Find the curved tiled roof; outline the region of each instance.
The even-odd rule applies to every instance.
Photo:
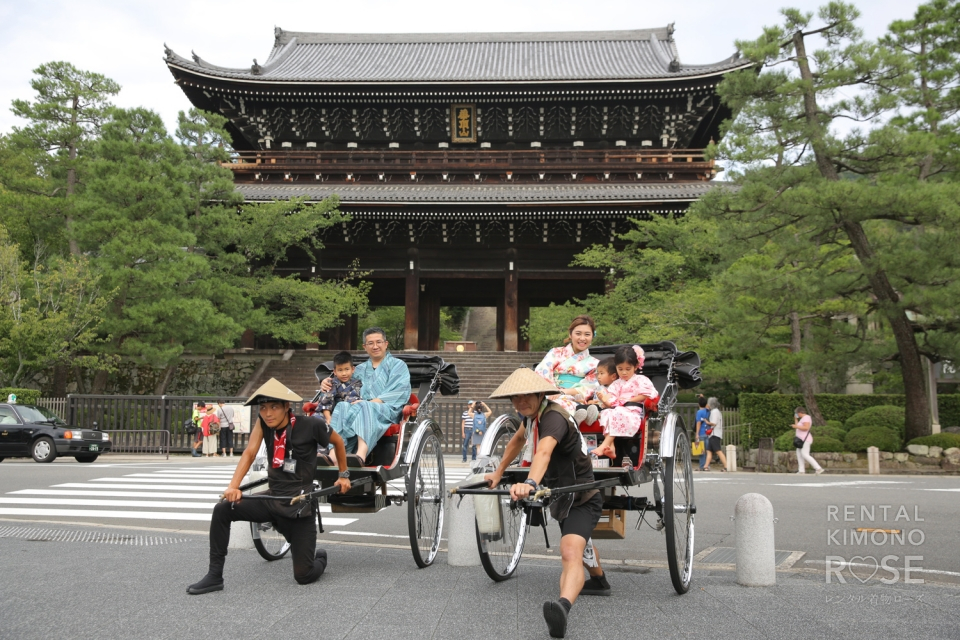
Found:
[[[336,185],[314,184],[237,184],[236,189],[249,201],[271,201],[306,196],[311,200],[321,200],[336,194],[344,204],[383,203],[417,204],[442,203],[476,204],[543,203],[605,204],[632,203],[685,202],[699,199],[711,189],[721,186],[717,183],[693,182],[689,183],[583,184],[545,184],[523,185],[487,184],[344,184]]]
[[[704,65],[681,65],[672,34],[672,26],[658,29],[598,32],[433,34],[328,34],[276,31],[275,44],[266,63],[245,68],[229,68],[213,65],[196,56],[190,61],[167,49],[167,65],[212,77],[257,82],[331,83],[484,82],[548,82],[680,79],[711,75],[750,65],[736,55],[716,63]]]

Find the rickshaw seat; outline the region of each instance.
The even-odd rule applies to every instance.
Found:
[[[391,466],[395,458],[401,430],[401,424],[392,424],[384,433],[368,457],[367,466]],[[416,394],[412,393],[407,403],[403,408],[401,414],[403,422],[415,417],[420,404]]]

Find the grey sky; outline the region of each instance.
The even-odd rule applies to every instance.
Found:
[[[191,2],[175,0],[148,3],[136,0],[22,1],[0,0],[0,57],[3,61],[3,81],[0,85],[0,133],[7,132],[19,122],[8,110],[12,99],[34,97],[29,84],[33,69],[45,61],[66,60],[82,69],[99,72],[119,82],[123,88],[115,103],[121,106],[146,106],[159,112],[170,127],[175,122],[177,112],[191,106],[175,84],[162,59],[164,42],[179,54],[189,56],[191,50],[215,65],[247,68],[255,57],[263,63],[272,47],[274,25],[293,31],[379,33],[402,32],[526,31],[611,30],[657,27],[675,21],[677,44],[683,63],[706,63],[725,58],[734,52],[734,39],[756,39],[763,26],[778,23],[780,6],[793,6],[812,12],[823,2],[804,0],[782,3],[757,0],[683,0],[672,2],[641,0],[495,0],[467,2],[401,0],[299,1],[268,2],[245,0]],[[869,39],[882,35],[891,21],[910,17],[919,2],[914,0],[857,2],[864,14],[859,23]]]

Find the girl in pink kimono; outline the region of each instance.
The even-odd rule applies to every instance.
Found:
[[[651,381],[645,376],[637,372],[643,366],[644,352],[638,345],[619,348],[613,357],[619,378],[611,384],[606,391],[597,391],[597,397],[606,408],[600,412],[600,422],[605,437],[601,445],[591,452],[598,456],[603,455],[615,458],[614,437],[630,437],[637,434],[642,424],[643,416],[643,402],[649,398],[657,398],[659,394]],[[627,403],[639,403],[640,406],[623,406]]]

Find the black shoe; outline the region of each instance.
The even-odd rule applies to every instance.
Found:
[[[543,604],[543,615],[548,627],[548,631],[551,637],[557,638],[561,638],[565,637],[567,622],[567,612],[562,604],[557,601],[548,601]]]
[[[585,581],[584,587],[580,590],[580,595],[605,596],[611,596],[611,588],[605,577],[606,576],[598,577],[591,576],[590,578]]]
[[[203,594],[215,591],[223,590],[224,586],[222,577],[209,573],[198,582],[188,586],[186,590],[188,594],[195,595]]]

